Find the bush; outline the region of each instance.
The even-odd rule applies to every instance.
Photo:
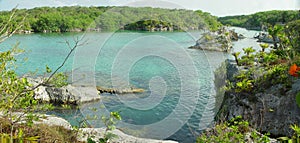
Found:
[[[219,124],[217,125],[212,129],[208,130],[204,132],[198,137],[196,142],[199,143],[232,143],[245,142],[249,142],[262,143],[269,142],[270,140],[267,135],[263,135],[259,133],[255,130],[251,128],[250,127],[248,122],[247,121],[243,121],[241,116],[237,116],[237,117],[230,120],[224,123]]]
[[[10,138],[10,133],[13,132],[13,142],[33,142],[31,143],[39,142],[46,143],[61,142],[61,143],[65,142],[69,142],[80,143],[76,138],[77,137],[77,133],[76,131],[68,130],[61,126],[51,126],[44,124],[39,124],[30,127],[25,125],[19,124],[15,124],[12,132],[11,130],[11,126],[10,121],[4,118],[0,118],[0,129],[1,127],[0,134],[0,141],[4,143],[6,142],[10,142],[11,136]]]

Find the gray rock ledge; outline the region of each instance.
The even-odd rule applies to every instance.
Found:
[[[115,130],[114,130],[111,132],[119,137],[111,140],[110,139],[110,143],[177,143],[179,142],[168,140],[158,140],[152,139],[140,138],[129,135],[128,135],[117,129]],[[98,140],[99,138],[103,137],[105,132],[105,128],[81,128],[78,130],[80,130],[79,134],[77,138],[80,141],[87,141],[88,136],[89,137],[93,137],[94,140]],[[41,121],[35,123],[41,123],[49,125],[61,126],[67,129],[72,130],[72,128],[68,121],[65,120],[65,119],[58,117],[46,115],[46,118],[41,120]]]
[[[56,104],[73,104],[75,105],[83,103],[95,101],[100,100],[100,97],[96,88],[96,87],[89,86],[71,85],[66,85],[68,86],[61,87],[61,88],[44,86],[40,86],[34,91],[35,93],[35,99],[39,100],[43,102],[48,102]],[[28,78],[28,81],[34,86],[35,86],[42,82],[42,78],[38,78],[32,79],[34,78]]]

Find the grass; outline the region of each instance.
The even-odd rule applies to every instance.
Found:
[[[37,124],[30,127],[22,124],[17,124],[14,128],[13,132],[13,137],[14,141],[13,142],[35,143],[39,142],[44,143],[83,143],[79,141],[78,141],[76,137],[78,132],[76,131],[65,129],[64,127],[60,126],[51,126],[44,124]],[[0,117],[0,142],[5,143],[9,143],[10,141],[11,126],[8,120]]]

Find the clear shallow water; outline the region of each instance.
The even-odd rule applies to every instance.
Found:
[[[125,132],[137,136],[149,138],[156,138],[160,139],[165,138],[175,140],[182,142],[193,142],[195,138],[194,134],[197,134],[206,127],[213,117],[214,97],[213,72],[226,58],[232,58],[231,56],[223,53],[189,49],[187,47],[194,45],[196,39],[200,37],[201,32],[193,31],[195,32],[159,32],[155,33],[135,32],[99,33],[34,34],[28,35],[16,35],[1,45],[5,48],[8,48],[17,41],[20,41],[20,47],[25,49],[27,52],[17,56],[18,60],[18,73],[23,74],[38,69],[38,74],[43,74],[46,65],[54,69],[59,66],[68,52],[68,48],[64,42],[68,40],[72,41],[73,38],[84,35],[84,41],[88,41],[82,46],[80,46],[68,61],[62,71],[72,73],[73,84],[97,85],[107,87],[136,87],[145,89],[145,93],[137,94],[119,95],[101,94],[102,100],[98,102],[90,103],[82,105],[79,110],[59,111],[49,112],[63,117],[68,120],[74,125],[78,125],[82,118],[98,116],[100,118],[109,111],[119,111],[123,119],[117,126]],[[235,50],[239,50],[245,46],[252,45],[256,48],[259,46],[252,39],[245,39],[235,43]],[[103,126],[100,119],[95,120],[90,120],[89,124],[94,127],[99,127]],[[252,37],[252,31],[246,31],[242,29],[236,29],[248,37]],[[28,56],[28,60],[24,61],[22,60]],[[98,109],[95,111],[90,109]]]

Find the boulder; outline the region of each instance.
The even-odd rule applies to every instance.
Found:
[[[69,91],[69,90],[67,89],[71,87],[64,87],[60,88],[52,87],[46,87],[46,92],[48,93],[50,100],[50,102],[55,103],[61,104],[65,103],[70,104],[77,104],[79,99],[79,97],[74,95],[74,93]]]
[[[52,87],[44,85],[40,86],[34,90],[35,94],[35,99],[40,100],[43,102],[50,102],[56,104],[78,104],[82,103],[95,101],[100,100],[100,96],[98,94],[96,87],[89,86],[69,85],[60,88],[56,87]],[[34,86],[36,86],[41,83],[42,83],[42,78],[28,78],[29,83],[30,83]]]
[[[60,88],[52,87],[46,87],[46,90],[49,96],[50,100],[50,102],[55,103],[59,103],[76,104],[93,101],[100,100],[100,96],[97,93],[97,91],[95,87],[76,86],[68,85]]]

